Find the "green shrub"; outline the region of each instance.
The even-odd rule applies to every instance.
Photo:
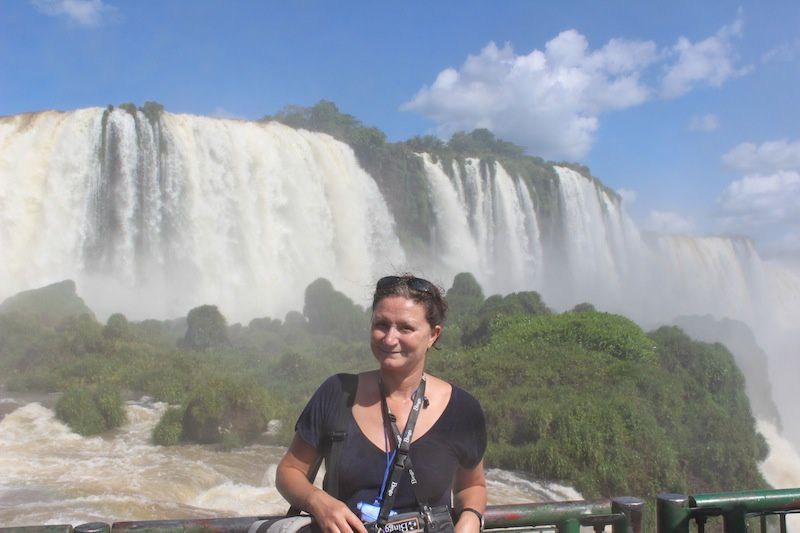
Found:
[[[184,410],[180,408],[171,407],[164,412],[153,431],[152,437],[153,443],[157,445],[168,446],[176,445],[180,443],[182,439],[182,422],[184,415]]]
[[[570,312],[557,315],[501,315],[493,320],[484,345],[433,354],[428,363],[431,372],[471,391],[480,400],[486,416],[489,439],[486,461],[489,466],[533,473],[537,478],[571,484],[587,497],[674,492],[699,492],[766,487],[756,467],[764,452],[763,439],[759,439],[733,358],[719,345],[694,342],[677,329],[666,328],[648,336],[636,325],[624,317],[585,310],[579,313]]]
[[[187,319],[187,328],[185,336],[183,340],[183,346],[190,349],[201,350],[216,347],[224,347],[230,344],[227,334],[227,321],[216,306],[212,305],[203,305],[190,310]]]
[[[235,433],[244,441],[251,441],[266,430],[269,420],[273,418],[280,418],[284,411],[279,402],[275,399],[262,387],[228,378],[211,378],[199,385],[192,395],[187,405],[186,412],[182,420],[183,434],[185,439],[200,443],[220,443],[226,433]]]
[[[126,416],[123,403],[119,392],[109,387],[88,387],[79,385],[68,388],[58,401],[55,408],[57,417],[64,422],[75,432],[85,436],[94,435],[119,426],[125,422]]]
[[[57,403],[55,408],[56,416],[70,427],[74,432],[86,436],[100,433],[105,430],[105,422],[90,390],[80,385],[66,390]]]

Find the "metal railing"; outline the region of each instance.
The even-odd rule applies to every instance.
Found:
[[[786,515],[792,513],[800,513],[800,488],[742,492],[689,495],[660,493],[656,499],[656,533],[690,533],[693,522],[698,533],[704,533],[707,519],[721,516],[724,533],[748,533],[747,519],[760,519],[761,533],[767,533],[767,517],[776,515],[781,533],[787,532]],[[580,533],[581,528],[592,527],[596,533],[601,533],[610,527],[611,533],[643,533],[644,500],[633,497],[619,497],[608,501],[576,501],[503,505],[489,506],[485,514],[485,529],[490,533],[510,532],[519,533],[545,529],[563,533]],[[269,525],[284,517],[277,516],[226,518],[117,522],[110,524],[99,522],[83,524],[78,526],[58,525],[0,528],[0,533],[133,533],[263,533]]]
[[[489,506],[485,514],[485,530],[497,532],[508,530],[520,532],[544,529],[553,529],[560,533],[579,533],[581,527],[593,527],[596,533],[602,532],[609,525],[613,533],[641,533],[644,502],[636,498],[621,497],[608,501],[578,501]],[[116,522],[112,524],[96,522],[79,525],[74,527],[67,525],[0,528],[0,533],[124,533],[248,533],[255,522],[259,523],[258,531],[263,532],[272,523],[284,517],[265,517],[228,518]]]
[[[485,516],[485,530],[499,531],[509,529],[521,531],[530,531],[536,529],[554,529],[559,533],[579,533],[581,527],[593,527],[596,533],[601,533],[607,526],[611,526],[612,533],[641,533],[644,505],[644,501],[634,497],[619,497],[609,501],[598,501],[594,502],[580,501],[488,506]]]
[[[761,533],[767,533],[767,517],[774,515],[779,518],[780,533],[787,533],[786,518],[787,514],[800,512],[800,488],[756,491],[699,494],[691,496],[679,494],[658,494],[657,499],[657,533],[689,533],[691,522],[695,522],[698,533],[704,533],[707,519],[711,517],[722,517],[724,533],[747,533],[747,518],[759,518]]]

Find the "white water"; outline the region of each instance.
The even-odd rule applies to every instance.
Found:
[[[55,417],[53,412],[38,403],[28,403],[0,419],[0,522],[4,527],[39,524],[77,524],[93,521],[106,522],[174,518],[271,515],[285,513],[288,506],[274,487],[275,468],[284,448],[256,445],[231,452],[216,451],[213,447],[194,445],[167,447],[154,446],[149,443],[150,433],[167,405],[143,401],[127,403],[129,423],[117,431],[98,437],[85,438],[73,433]],[[487,473],[491,504],[581,499],[580,494],[568,487],[531,481],[510,472],[494,469]]]
[[[533,202],[528,189],[520,180],[511,177],[500,164],[494,164],[495,179],[487,179],[480,170],[480,160],[467,158],[464,173],[454,164],[452,171],[455,177],[451,179],[439,164],[434,164],[426,153],[422,156],[430,186],[436,223],[433,229],[432,255],[437,261],[431,267],[442,280],[449,280],[458,272],[472,272],[493,291],[508,293],[539,284],[542,255],[538,224]]]
[[[358,166],[351,148],[324,135],[289,128],[276,123],[261,124],[164,113],[160,130],[153,128],[140,111],[136,118],[119,108],[109,114],[104,162],[98,158],[102,136],[102,109],[88,109],[70,113],[51,112],[0,118],[0,298],[66,278],[76,279],[81,294],[101,317],[120,310],[133,318],[182,316],[193,306],[214,302],[228,318],[247,319],[257,316],[282,316],[287,310],[302,308],[303,288],[319,276],[327,277],[339,288],[364,300],[371,280],[406,263],[395,232],[393,221],[373,179]],[[106,168],[102,183],[101,164]]]

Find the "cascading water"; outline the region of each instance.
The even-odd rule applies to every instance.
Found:
[[[429,155],[421,154],[429,181],[436,222],[433,229],[432,256],[438,260],[433,269],[441,279],[450,279],[458,272],[470,271],[490,290],[506,293],[518,290],[524,287],[537,286],[540,274],[538,269],[542,255],[537,218],[529,190],[521,180],[512,178],[501,165],[494,163],[493,178],[481,171],[481,160],[470,158],[465,161],[463,171],[454,163],[452,168],[453,178],[449,177],[440,164],[433,163]]]
[[[394,231],[393,220],[373,179],[360,168],[351,149],[328,136],[289,128],[276,123],[262,124],[166,114],[154,123],[141,111],[89,109],[71,113],[43,113],[0,118],[0,292],[4,296],[62,278],[75,278],[89,304],[102,315],[121,310],[132,317],[178,316],[203,303],[216,303],[227,316],[240,319],[279,314],[302,307],[302,289],[320,275],[329,278],[337,287],[363,300],[373,277],[405,265],[405,256]]]
[[[466,160],[463,174],[455,164],[450,179],[442,166],[423,154],[436,219],[434,251],[441,260],[435,274],[445,281],[461,271],[472,270],[488,294],[535,289],[555,309],[567,309],[581,302],[591,302],[600,309],[623,314],[648,327],[669,323],[678,315],[710,315],[737,319],[750,325],[761,344],[772,357],[769,370],[775,396],[783,415],[785,437],[800,444],[800,425],[788,410],[800,367],[796,355],[800,341],[795,326],[800,320],[800,275],[780,265],[763,261],[749,240],[736,238],[642,234],[623,210],[619,200],[594,181],[567,167],[555,166],[560,202],[557,239],[543,239],[539,220],[543,218],[532,199],[539,196],[534,189],[532,196],[520,176],[511,176],[496,162],[492,173],[477,160]],[[517,188],[519,201],[509,201],[510,195],[500,193]],[[509,223],[507,214],[513,212],[516,222]]]

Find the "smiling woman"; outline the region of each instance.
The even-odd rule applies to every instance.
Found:
[[[426,280],[409,275],[384,277],[379,280],[373,298],[370,346],[380,367],[353,377],[352,406],[342,417],[340,397],[347,393],[347,381],[341,374],[328,379],[314,394],[298,420],[294,439],[277,470],[276,486],[293,505],[310,513],[323,531],[332,533],[363,532],[376,523],[382,527],[394,520],[416,520],[417,529],[429,531],[454,530],[459,533],[475,532],[481,528],[486,495],[482,456],[486,447],[486,433],[483,413],[476,399],[463,390],[424,372],[427,353],[439,338],[447,310],[447,304],[440,289]],[[324,454],[329,475],[333,469],[336,482],[325,482],[326,492],[315,488],[309,480],[312,465]],[[340,427],[344,432],[342,453],[327,452],[327,440]],[[454,526],[451,520],[451,508],[456,519]]]

